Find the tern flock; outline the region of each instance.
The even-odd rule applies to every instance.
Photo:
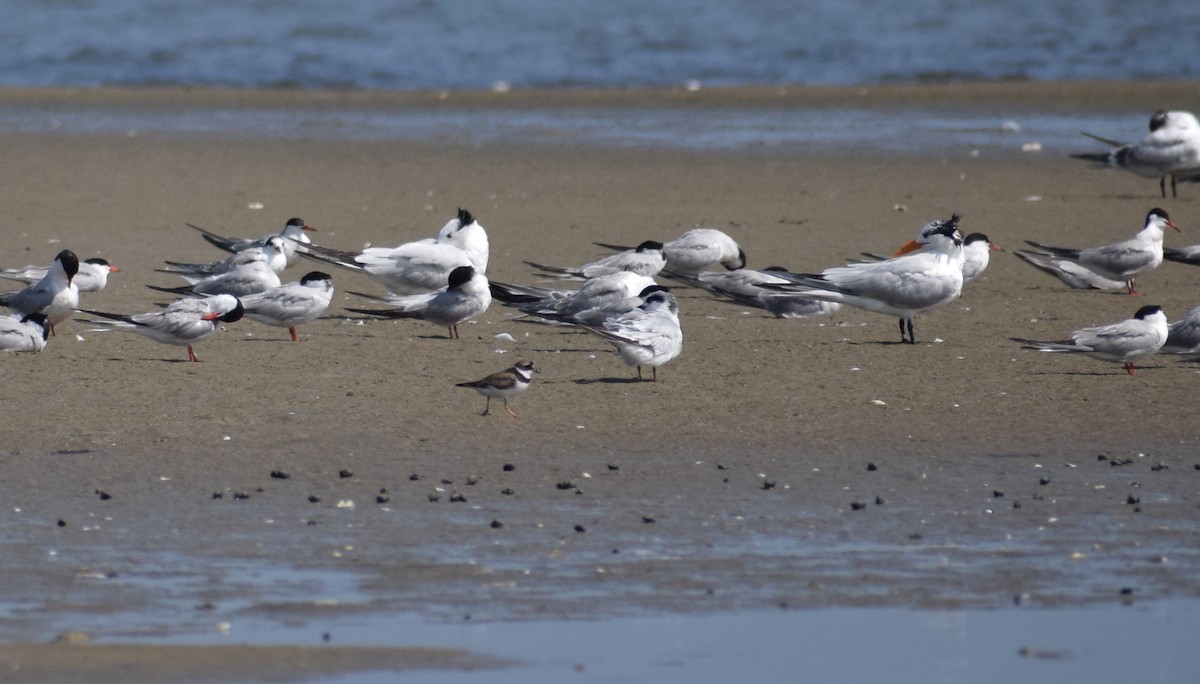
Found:
[[[487,232],[471,213],[461,208],[433,237],[399,245],[346,251],[315,243],[308,234],[317,230],[298,217],[288,220],[281,231],[256,238],[228,237],[187,223],[228,256],[205,264],[166,260],[160,272],[180,276],[186,285],[148,288],[180,297],[148,313],[122,314],[80,307],[80,294],[101,291],[118,268],[98,257],[81,261],[71,250],[62,250],[49,265],[0,270],[1,277],[27,286],[0,294],[0,303],[13,313],[0,319],[0,351],[40,352],[60,323],[74,315],[92,331],[127,331],[161,343],[186,347],[189,361],[198,361],[193,346],[244,317],[268,326],[287,328],[293,341],[300,341],[296,328],[323,317],[335,294],[331,275],[318,269],[285,284],[279,275],[302,259],[359,273],[387,289],[383,294],[350,292],[374,304],[370,308],[346,307],[348,312],[386,319],[415,318],[446,328],[450,339],[459,337],[458,326],[485,313],[494,301],[521,311],[520,318],[536,323],[579,328],[611,344],[621,359],[643,379],[643,366],[658,380],[658,368],[682,354],[684,339],[676,296],[660,280],[703,290],[718,298],[761,309],[780,319],[830,316],[846,305],[897,318],[901,343],[916,344],[915,316],[959,299],[964,287],[988,267],[990,252],[1001,249],[982,233],[962,234],[959,214],[925,223],[915,237],[888,258],[871,255],[815,273],[796,273],[781,267],[749,270],[745,250],[729,235],[713,228],[697,227],[669,241],[646,240],[633,248],[596,242],[614,253],[586,264],[565,267],[525,261],[548,286],[490,282],[486,275],[490,250]],[[1016,256],[1074,289],[1122,290],[1136,296],[1135,279],[1168,260],[1200,265],[1200,246],[1163,249],[1165,230],[1180,230],[1161,207],[1148,211],[1142,229],[1125,241],[1085,248],[1047,246],[1026,240],[1035,251],[1017,249]],[[1172,324],[1160,306],[1147,305],[1128,320],[1076,330],[1060,341],[1011,338],[1026,350],[1080,354],[1121,365],[1133,376],[1136,362],[1156,353],[1200,354],[1200,305]],[[1159,180],[1165,198],[1168,178],[1174,194],[1179,183],[1200,182],[1200,126],[1189,112],[1159,111],[1151,118],[1149,134],[1132,144],[1085,134],[1112,147],[1107,153],[1073,155]],[[507,399],[530,386],[534,363],[523,359],[510,368],[472,382],[457,383],[486,397],[485,416],[494,397],[503,399],[505,411],[515,417]]]

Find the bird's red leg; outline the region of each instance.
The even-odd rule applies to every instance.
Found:
[[[189,344],[187,348],[189,360],[191,362],[198,362],[199,360],[194,353],[192,346]]]
[[[288,328],[290,333],[292,341],[296,342],[300,341],[295,328],[296,327],[292,326]]]
[[[1132,362],[1128,362],[1125,364],[1125,368],[1128,374],[1132,376],[1136,376],[1136,370]]]

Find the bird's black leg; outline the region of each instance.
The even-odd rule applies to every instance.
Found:
[[[906,343],[905,332],[905,323],[904,318],[898,318],[901,337],[901,343]]]
[[[1167,197],[1166,196],[1165,188],[1166,186],[1166,176],[1162,176],[1160,179],[1160,190],[1163,198]]]
[[[911,318],[906,320],[907,324],[908,344],[915,344],[915,336],[913,330],[913,322]],[[906,322],[902,319],[902,325]]]
[[[1177,180],[1175,176],[1171,174],[1171,180],[1172,194],[1173,198],[1177,198],[1177,192],[1176,188]],[[1164,196],[1165,198],[1165,191]]]

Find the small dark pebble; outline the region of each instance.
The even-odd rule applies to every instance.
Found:
[[[1020,509],[1022,505],[1020,501],[1014,501],[1013,504],[1013,508],[1016,509]]]
[[[389,493],[387,489],[388,488],[380,488],[379,493],[382,494],[387,494]]]
[[[1120,589],[1120,595],[1125,596],[1131,596],[1134,592],[1133,588],[1128,587],[1124,587]]]
[[[453,484],[453,481],[449,479],[443,479],[439,482],[444,485],[449,485]]]
[[[646,515],[648,516],[642,516],[642,522],[648,524],[654,523],[657,521],[654,517]]]
[[[325,642],[330,642],[331,640],[331,634],[328,632],[326,632],[322,634],[322,640]]]
[[[431,502],[437,502],[440,500],[440,496],[436,494],[430,494],[427,499]]]
[[[57,526],[60,527],[64,527],[67,525],[66,521],[61,518],[57,520]]]
[[[344,478],[342,479],[353,477],[353,472],[347,469],[341,469],[338,474],[340,478]]]
[[[1132,494],[1127,496],[1126,504],[1131,505],[1140,504],[1140,498]]]
[[[505,463],[501,469],[505,472],[511,472],[515,470],[515,465],[511,463]]]
[[[466,483],[468,486],[472,486],[476,485],[478,481],[477,477],[472,476],[467,478]]]
[[[731,480],[727,477],[726,477],[722,479],[723,484],[724,483],[729,483],[730,481]]]
[[[995,498],[999,498],[1004,497],[1004,492],[1000,490],[994,490],[993,493],[993,497]]]
[[[313,520],[308,520],[306,523],[307,526],[315,526],[318,524],[317,521]]]
[[[1106,455],[1102,454],[1098,454],[1097,459],[1099,461],[1103,461],[1107,460],[1107,459]]]
[[[882,505],[886,502],[885,501],[881,496],[877,496],[875,499],[875,504],[878,505]]]
[[[859,501],[852,501],[851,506],[852,510],[862,510],[867,506],[863,502]]]
[[[244,500],[250,498],[250,494],[243,492],[234,492],[233,497],[236,500]]]
[[[620,469],[619,465],[613,464],[608,464],[607,466],[608,470],[613,471],[619,471]],[[1200,464],[1198,464],[1196,469],[1200,469]]]
[[[499,529],[504,527],[504,524],[498,520],[491,520],[490,526],[494,529]]]
[[[417,481],[421,479],[419,475],[415,473],[414,473],[409,476],[409,480],[412,481]]]
[[[450,502],[467,502],[468,500],[466,496],[457,492],[453,492],[450,497]]]
[[[774,480],[764,480],[761,486],[761,489],[766,490],[770,490],[775,488],[777,484]]]
[[[583,533],[586,532],[586,528],[582,525],[574,525],[574,530],[579,533]]]
[[[575,483],[571,481],[561,481],[556,484],[557,489],[562,490],[566,490],[571,489],[576,487]]]
[[[102,490],[98,489],[94,491],[102,501],[110,500],[113,496]]]
[[[872,472],[877,470],[878,469],[875,463],[868,463],[866,469],[867,471],[871,471]]]
[[[258,493],[262,493],[265,491],[262,487],[258,487],[255,491]]]
[[[1047,485],[1051,482],[1050,478],[1045,477],[1041,477],[1039,481],[1040,486],[1041,485]]]
[[[376,503],[381,504],[387,503],[391,500],[387,495],[381,494],[376,497]]]
[[[307,500],[311,503],[318,503],[322,500],[320,498],[314,495],[310,495]]]
[[[1165,464],[1159,463],[1151,467],[1151,471],[1156,472],[1167,470],[1168,466]]]
[[[502,494],[508,496],[515,494],[514,490],[510,488],[506,488],[502,490],[501,491]]]
[[[1194,464],[1194,470],[1200,471],[1200,463],[1196,463],[1198,464]]]
[[[223,493],[221,492],[214,492],[211,498],[215,500],[224,498],[223,497]]]
[[[276,479],[290,479],[291,475],[288,472],[280,470],[272,470],[270,473],[270,477]]]

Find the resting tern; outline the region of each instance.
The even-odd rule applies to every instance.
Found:
[[[80,267],[80,263],[76,255],[70,250],[62,250],[50,265],[45,276],[36,282],[18,291],[0,293],[0,304],[8,307],[21,316],[36,313],[46,314],[52,336],[56,325],[66,319],[79,304],[79,291],[73,280]]]
[[[518,309],[527,314],[543,317],[571,317],[583,311],[608,308],[615,302],[620,302],[636,296],[647,287],[655,284],[654,279],[625,270],[589,278],[578,290],[559,289],[533,286],[512,285],[491,280],[490,286],[494,299]]]
[[[485,273],[489,256],[489,245],[486,231],[468,211],[459,208],[458,215],[440,230],[437,238],[407,243],[394,248],[368,247],[358,252],[346,252],[311,244],[306,257],[362,273],[384,284],[393,294],[402,295],[427,293],[443,288],[451,271],[462,266],[471,266],[479,273]]]
[[[117,330],[134,333],[162,343],[187,347],[189,361],[198,361],[192,346],[208,338],[217,331],[221,322],[231,323],[241,319],[244,313],[243,304],[234,296],[222,294],[203,298],[188,298],[175,301],[163,310],[130,316],[85,309],[79,311],[112,320],[102,321],[79,319],[80,322],[100,326],[90,330],[95,331]]]
[[[1129,295],[1137,294],[1134,281],[1136,276],[1150,271],[1159,266],[1163,259],[1163,247],[1164,229],[1168,227],[1180,232],[1178,227],[1162,208],[1154,208],[1147,214],[1143,229],[1132,238],[1118,243],[1081,249],[1050,247],[1026,239],[1026,243],[1049,254],[1075,263],[1105,278],[1124,281]]]
[[[1126,289],[1126,283],[1122,280],[1114,280],[1100,275],[1073,261],[1050,254],[1029,251],[1017,250],[1013,253],[1019,258],[1038,269],[1055,277],[1068,286],[1075,289],[1096,289],[1110,291]]]
[[[348,311],[388,318],[416,318],[447,327],[450,339],[459,338],[458,325],[485,312],[492,300],[487,277],[470,266],[460,266],[449,273],[448,286],[437,292],[422,294],[381,298],[359,293],[350,293],[394,305],[389,309],[369,309],[347,308]]]
[[[788,271],[781,267],[770,267],[761,271],[746,268],[729,271],[705,271],[695,274],[670,273],[667,277],[707,291],[732,302],[765,310],[778,318],[805,318],[830,315],[841,309],[840,303],[814,299],[805,295],[786,293],[764,287],[768,285],[785,285],[792,282],[781,276]]]
[[[1160,305],[1143,306],[1136,312],[1134,318],[1108,325],[1084,328],[1074,332],[1070,339],[1059,341],[1038,341],[1019,338],[1009,338],[1021,344],[1023,349],[1048,352],[1080,353],[1102,361],[1122,363],[1128,374],[1137,375],[1133,362],[1158,352],[1162,348],[1168,337],[1168,325],[1166,317]]]
[[[746,264],[746,255],[733,238],[719,230],[711,228],[697,228],[687,231],[675,239],[663,244],[662,251],[665,258],[665,265],[663,270],[684,273],[697,273],[708,269],[719,263],[729,270],[744,268]],[[599,246],[617,250],[626,250],[630,248],[602,243],[594,243]]]
[[[261,247],[250,247],[231,254],[226,258],[207,263],[189,263],[170,261],[164,262],[173,268],[167,269],[159,269],[159,272],[172,273],[203,278],[227,273],[253,261],[259,260],[258,255],[262,255],[268,266],[278,275],[288,267],[285,239],[275,235],[269,237]]]
[[[1159,178],[1161,195],[1166,198],[1166,179],[1170,177],[1173,196],[1177,197],[1176,186],[1177,180],[1194,182],[1200,180],[1200,124],[1192,113],[1184,111],[1160,111],[1151,116],[1149,126],[1150,132],[1137,143],[1125,143],[1086,133],[1084,135],[1110,146],[1110,152],[1072,155],[1076,158],[1103,163],[1110,166],[1126,169],[1142,177]]]
[[[613,344],[627,366],[637,366],[638,380],[642,380],[642,366],[651,366],[653,374],[652,379],[657,383],[657,368],[675,358],[682,352],[683,336],[678,316],[678,309],[676,299],[669,289],[658,285],[645,288],[639,295],[641,302],[637,307],[623,313],[611,313],[592,323],[575,322],[577,326],[592,333]]]
[[[456,387],[463,387],[472,389],[486,397],[485,408],[481,415],[485,416],[489,414],[490,408],[490,399],[494,397],[503,399],[505,411],[514,418],[520,417],[508,406],[508,398],[524,391],[529,387],[534,371],[534,365],[532,361],[520,360],[509,369],[497,372],[477,381],[457,383]]]
[[[523,262],[548,274],[557,277],[584,279],[625,271],[652,278],[665,268],[666,259],[663,253],[664,244],[654,241],[645,241],[635,248],[623,251],[607,256],[577,267],[562,267],[548,266],[529,261]]]
[[[1182,319],[1169,324],[1167,339],[1160,351],[1165,354],[1200,354],[1200,306],[1195,306],[1186,312]]]
[[[820,274],[789,274],[782,276],[791,281],[791,285],[769,285],[765,287],[805,295],[817,299],[847,304],[870,311],[900,317],[901,342],[914,344],[913,319],[916,314],[945,304],[960,296],[964,279],[962,265],[964,261],[963,236],[958,230],[959,214],[954,214],[950,219],[933,221],[923,229],[928,241],[920,250],[879,262],[858,263],[827,269]]]
[[[94,257],[85,260],[79,264],[79,269],[72,281],[76,286],[80,293],[100,291],[106,287],[110,273],[120,272],[120,268],[112,265],[104,258]],[[33,283],[42,279],[47,275],[49,268],[45,266],[38,266],[30,265],[20,269],[6,269],[0,272],[0,277],[26,283]]]
[[[299,218],[292,218],[286,222],[284,229],[279,232],[257,238],[237,238],[222,236],[189,223],[188,226],[200,232],[205,239],[218,248],[228,252],[238,252],[253,247],[263,247],[272,236],[279,236],[282,240],[284,253],[289,266],[295,263],[297,252],[303,252],[311,241],[306,233],[318,230]]]
[[[281,285],[281,280],[268,264],[267,255],[260,251],[245,250],[249,253],[246,261],[230,271],[205,277],[180,274],[190,285],[172,288],[149,285],[150,289],[182,295],[207,295],[226,294],[239,297],[263,292]]]
[[[300,281],[292,282],[255,294],[244,296],[241,300],[247,317],[265,325],[288,328],[292,341],[299,341],[296,326],[316,320],[326,311],[332,300],[334,289],[330,274],[314,270],[302,277]]]
[[[22,317],[12,316],[0,317],[0,351],[13,352],[39,352],[44,349],[49,333],[46,315],[39,313],[33,313]]]
[[[1200,266],[1200,245],[1193,245],[1181,248],[1172,248],[1164,247],[1163,252],[1165,260],[1192,265]]]

